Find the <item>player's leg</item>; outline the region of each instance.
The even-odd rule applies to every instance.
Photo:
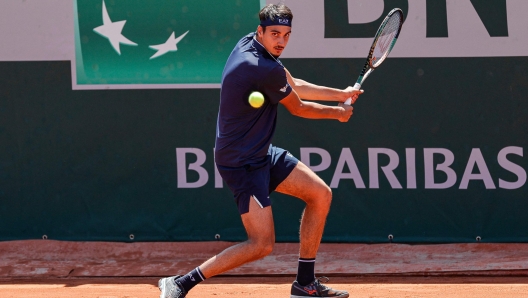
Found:
[[[300,242],[299,265],[297,279],[292,285],[291,298],[310,297],[349,297],[348,292],[342,291],[334,290],[320,283],[320,280],[316,279],[314,272],[315,259],[318,251],[332,199],[332,192],[325,182],[303,163],[299,161],[295,167],[287,177],[280,183],[276,189],[279,192],[299,198],[305,202],[306,206],[301,218],[300,235]]]
[[[261,207],[262,203],[257,201],[254,196],[250,196],[248,204],[248,212],[241,214],[242,221],[248,236],[248,240],[226,249],[219,254],[211,258],[184,276],[176,276],[160,279],[159,286],[161,292],[160,298],[183,298],[191,288],[205,279],[222,273],[240,266],[246,263],[254,261],[264,257],[272,251],[275,240],[274,226],[271,206]]]
[[[261,208],[255,199],[252,197],[249,204],[249,212],[241,215],[242,221],[248,236],[248,240],[228,248],[199,266],[206,278],[212,277],[240,266],[246,263],[260,259],[271,253],[275,242],[275,233],[271,206]]]
[[[276,191],[296,197],[302,200],[307,204],[302,216],[300,230],[300,258],[315,258],[317,253],[322,236],[326,220],[330,207],[332,198],[332,194],[331,190],[322,179],[318,176],[302,162],[298,162],[297,166],[293,170],[287,178],[277,187]]]

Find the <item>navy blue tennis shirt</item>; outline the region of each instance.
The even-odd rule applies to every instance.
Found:
[[[221,89],[221,94],[217,126],[215,149],[215,160],[218,165],[230,167],[241,167],[248,164],[257,163],[265,159],[276,127],[277,110],[279,102],[293,91],[288,83],[284,67],[278,58],[273,57],[257,40],[254,32],[242,38],[237,44],[227,60],[222,76]],[[251,107],[248,101],[249,94],[254,91],[259,91],[264,95],[265,101],[262,107],[258,108]]]

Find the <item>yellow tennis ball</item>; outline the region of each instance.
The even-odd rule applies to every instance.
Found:
[[[249,97],[249,103],[252,107],[256,108],[260,108],[263,104],[264,102],[264,98],[263,94],[257,91],[253,92],[252,92]]]

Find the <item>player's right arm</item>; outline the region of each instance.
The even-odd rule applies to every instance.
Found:
[[[301,100],[295,90],[292,90],[289,95],[284,98],[280,101],[292,115],[304,118],[313,119],[335,119],[341,122],[347,122],[353,114],[353,107],[348,105],[344,105],[341,103],[337,106],[329,106]]]

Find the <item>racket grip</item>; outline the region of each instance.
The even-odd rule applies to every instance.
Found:
[[[360,90],[361,88],[361,84],[357,83],[356,82],[353,88],[355,90]],[[349,105],[351,105],[352,98],[350,96],[345,102],[344,104]]]

